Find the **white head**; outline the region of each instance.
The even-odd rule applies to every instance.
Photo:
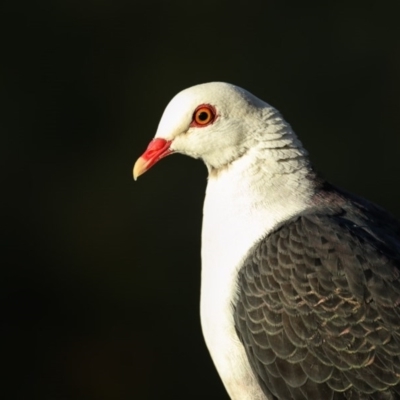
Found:
[[[156,135],[146,151],[134,166],[134,175],[135,179],[162,158],[175,152],[202,159],[210,170],[218,170],[233,162],[257,144],[264,142],[265,148],[274,149],[285,147],[289,144],[294,145],[304,156],[305,152],[288,124],[283,120],[275,109],[242,88],[227,83],[213,82],[190,87],[177,94],[170,102],[166,108],[160,121]]]

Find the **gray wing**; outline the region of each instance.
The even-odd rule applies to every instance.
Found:
[[[389,233],[390,240],[382,240],[384,229],[379,225],[374,232],[374,221],[365,222],[355,223],[342,209],[340,214],[317,213],[300,216],[276,230],[264,240],[253,250],[240,271],[238,281],[239,292],[234,315],[237,333],[244,346],[252,368],[267,398],[282,400],[297,399],[307,400],[316,399],[387,400],[400,398],[400,242]]]

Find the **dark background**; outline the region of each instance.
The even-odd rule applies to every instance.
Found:
[[[273,1],[251,2],[216,1],[212,2],[107,0],[2,1],[0,7],[0,152],[2,249],[1,284],[1,362],[7,373],[2,373],[1,396],[8,399],[85,400],[227,399],[202,339],[199,317],[200,239],[202,207],[207,171],[201,163],[182,156],[168,157],[134,184],[131,174],[132,165],[155,133],[163,108],[178,91],[197,83],[220,80],[240,85],[278,108],[300,136],[318,170],[334,183],[373,200],[400,216],[399,162],[400,152],[400,31],[396,1],[323,2],[317,7],[301,2]]]

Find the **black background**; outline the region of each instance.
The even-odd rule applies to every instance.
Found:
[[[332,182],[371,199],[400,216],[399,169],[400,145],[400,32],[396,1],[322,2],[317,6],[295,1],[229,2],[72,0],[2,1],[0,7],[0,128],[2,257],[1,280],[1,361],[7,372],[2,374],[1,396],[8,399],[79,400],[227,399],[202,338],[199,317],[200,241],[202,207],[207,173],[202,163],[180,156],[168,157],[134,184],[131,174],[132,165],[154,134],[163,109],[177,92],[196,83],[219,80],[240,85],[278,108],[298,133],[318,170]]]

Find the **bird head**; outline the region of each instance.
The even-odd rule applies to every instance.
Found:
[[[272,107],[243,89],[230,84],[219,82],[212,82],[191,87],[177,94],[170,102],[166,108],[161,119],[155,136],[144,153],[136,162],[133,171],[133,175],[135,180],[165,156],[175,153],[179,153],[203,160],[209,170],[217,170],[230,164],[246,152],[252,145],[255,139],[249,132],[255,132],[257,123],[261,125],[262,115],[266,108],[275,111]]]

